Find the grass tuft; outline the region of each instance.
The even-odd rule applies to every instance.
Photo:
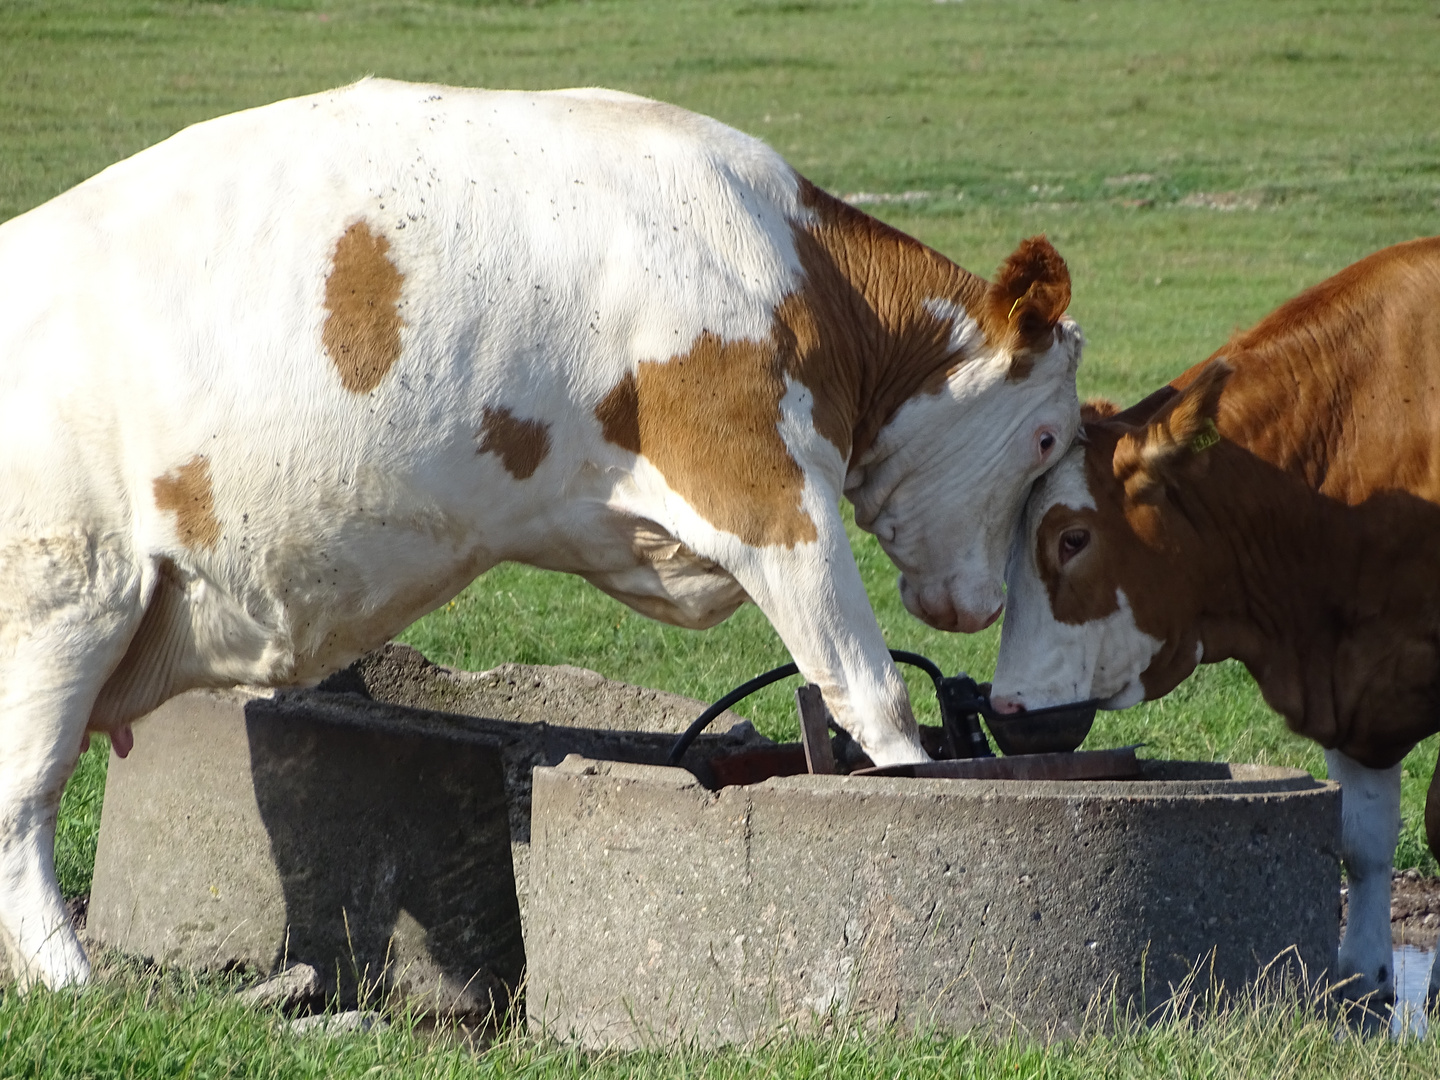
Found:
[[[410,1012],[393,1013],[369,1031],[299,1033],[277,1009],[245,1007],[234,994],[244,981],[234,976],[179,975],[106,956],[99,982],[82,992],[7,994],[0,1001],[0,1078],[147,1077],[335,1078],[404,1077],[408,1080],[618,1078],[676,1080],[748,1080],[752,1078],[903,1078],[907,1080],[1049,1078],[1205,1077],[1214,1080],[1304,1080],[1329,1076],[1427,1078],[1440,1074],[1440,1039],[1361,1039],[1292,990],[1249,993],[1224,1003],[1206,993],[1148,1027],[1125,1017],[1070,1040],[1044,1045],[1019,1034],[999,1039],[981,1034],[954,1036],[867,1030],[843,1023],[826,1035],[807,1039],[785,1038],[713,1051],[690,1047],[666,1051],[586,1052],[535,1039],[516,1026],[483,1041]]]

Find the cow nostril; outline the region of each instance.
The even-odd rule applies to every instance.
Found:
[[[1019,699],[1002,696],[992,696],[990,703],[992,708],[997,714],[1006,715],[1016,715],[1027,711],[1023,703]]]

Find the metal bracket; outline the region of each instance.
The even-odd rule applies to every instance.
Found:
[[[979,714],[986,704],[988,686],[983,688],[962,671],[954,676],[940,679],[936,685],[938,703],[948,751],[953,759],[995,757],[980,723]]]

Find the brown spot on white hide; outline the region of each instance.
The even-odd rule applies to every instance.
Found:
[[[404,278],[388,256],[389,242],[384,236],[375,234],[364,221],[353,223],[337,241],[325,290],[325,308],[328,313],[322,332],[323,346],[339,373],[345,389],[354,393],[367,393],[378,386],[401,352],[400,332],[403,322],[397,309]]]
[[[618,383],[606,395],[595,408],[595,416],[601,425],[603,438],[607,441],[637,455],[641,453],[639,422],[640,407],[637,380],[633,374],[627,372]]]
[[[493,453],[498,456],[504,468],[517,480],[527,479],[533,474],[549,453],[550,447],[549,424],[538,420],[517,419],[508,408],[493,409],[487,406],[484,410],[481,428],[475,433],[478,443],[477,454]]]
[[[818,538],[814,523],[800,506],[805,477],[779,434],[780,401],[785,391],[784,373],[772,344],[746,340],[728,342],[704,331],[688,351],[659,362],[641,362],[635,375],[627,374],[594,409],[607,441],[647,458],[663,475],[668,485],[712,525],[756,546],[808,543]]]
[[[1011,351],[1008,379],[1023,379],[1033,366],[1033,355],[1053,346],[1054,329],[1070,300],[1070,282],[1065,262],[1043,236],[1024,240],[1000,268],[994,285],[903,233],[800,180],[800,200],[814,215],[814,223],[793,232],[806,284],[779,306],[776,321],[794,337],[786,370],[814,392],[817,429],[856,461],[904,403],[919,393],[940,393],[950,376],[982,348],[979,342],[963,355],[952,349],[953,319],[937,314],[932,301],[948,300],[976,322],[984,335],[984,348]]]
[[[815,428],[854,462],[907,400],[921,393],[939,393],[948,378],[970,355],[957,356],[951,349],[952,320],[933,311],[930,301],[949,300],[978,322],[988,283],[918,241],[801,180],[800,200],[813,214],[813,223],[795,227],[793,234],[804,277],[803,289],[783,300],[775,316],[788,345],[787,369],[815,395]]]
[[[160,510],[175,513],[176,527],[180,540],[188,548],[212,549],[221,537],[221,526],[215,514],[208,458],[198,454],[177,469],[153,480],[153,491],[155,503]]]

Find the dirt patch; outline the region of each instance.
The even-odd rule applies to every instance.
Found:
[[[83,896],[67,898],[65,902],[72,926],[77,934],[83,935],[85,931],[89,901],[88,894]]]
[[[1434,949],[1440,936],[1440,878],[1422,877],[1418,871],[1412,869],[1395,872],[1392,881],[1391,925],[1393,943],[1415,945],[1428,949]],[[1341,908],[1341,922],[1343,934],[1347,913],[1347,898],[1345,889],[1342,885]]]
[[[1395,942],[1418,945],[1433,949],[1440,937],[1440,878],[1424,878],[1415,869],[1396,873],[1392,882],[1392,935]]]
[[[1256,210],[1264,203],[1261,194],[1229,191],[1213,193],[1197,192],[1187,195],[1178,202],[1180,206],[1195,208],[1203,208],[1227,212],[1239,210]]]

